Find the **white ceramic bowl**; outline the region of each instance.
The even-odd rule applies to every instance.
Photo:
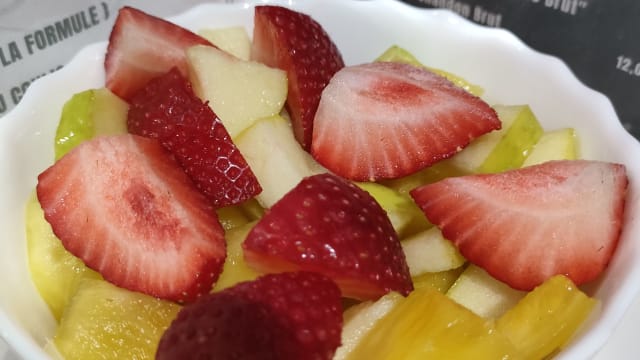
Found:
[[[582,143],[582,158],[621,162],[627,165],[630,183],[624,228],[618,250],[610,266],[600,280],[588,287],[587,291],[602,301],[601,309],[568,348],[560,354],[558,358],[583,359],[590,357],[605,343],[640,288],[640,244],[637,240],[640,230],[638,191],[640,187],[640,144],[623,129],[611,104],[606,97],[584,86],[560,60],[533,51],[509,32],[477,26],[447,11],[418,9],[393,0],[357,1],[333,0],[303,0],[280,2],[310,14],[324,26],[341,50],[347,65],[371,61],[391,45],[396,44],[408,49],[428,65],[448,70],[484,87],[488,103],[529,104],[547,130],[570,126],[576,128]],[[53,138],[62,105],[73,93],[89,88],[102,86],[104,78],[102,65],[106,42],[86,47],[63,69],[34,83],[18,107],[0,121],[0,230],[0,334],[25,359],[47,358],[41,348],[54,331],[54,321],[30,280],[27,265],[23,212],[25,201],[35,185],[37,175],[52,163],[53,155]],[[253,7],[245,4],[212,4],[197,7],[171,20],[192,30],[208,27],[244,25],[252,32]]]

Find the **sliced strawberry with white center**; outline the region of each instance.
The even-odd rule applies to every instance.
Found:
[[[265,275],[253,281],[240,283],[223,291],[210,294],[184,307],[162,337],[158,346],[157,359],[253,359],[257,360],[300,359],[330,360],[340,344],[342,324],[342,310],[340,292],[335,283],[326,277],[316,273],[304,272],[286,273]]]
[[[414,189],[411,194],[431,222],[441,229],[445,237],[453,242],[468,260],[480,266],[496,278],[517,289],[530,290],[555,274],[565,274],[577,284],[582,284],[594,279],[606,268],[617,245],[623,221],[624,205],[628,181],[624,165],[584,160],[563,160],[550,162],[497,174],[475,175],[450,178]]]
[[[368,193],[349,182],[332,174],[321,174],[306,178],[269,209],[248,235],[243,244],[245,258],[248,264],[263,272],[274,272],[300,270],[319,272],[333,279],[340,287],[344,296],[359,299],[375,299],[390,291],[396,291],[406,295],[413,287],[405,257],[397,236],[385,212]]]
[[[197,189],[179,165],[157,140],[127,134],[110,137],[98,137],[81,144],[38,176],[37,194],[46,218],[66,249],[84,261],[91,268],[101,273],[105,279],[121,287],[176,301],[190,301],[209,291],[221,272],[226,253],[222,228],[209,202]]]
[[[213,46],[209,41],[175,24],[130,7],[123,7],[119,11],[110,35],[105,61],[106,85],[113,93],[128,101],[132,95],[146,84],[149,80],[167,72],[173,67],[177,67],[183,75],[187,76],[187,63],[185,49],[195,45],[208,45]]]
[[[151,81],[133,96],[128,114],[127,124],[129,132],[140,135],[157,139],[173,154],[198,187],[213,203],[216,208],[239,203],[249,199],[261,192],[261,187],[243,156],[233,142],[221,121],[206,103],[202,102],[194,93],[188,80],[174,67],[171,71]]]
[[[455,154],[470,143],[474,138],[501,127],[501,123],[493,109],[483,101],[455,85],[443,77],[427,70],[406,64],[387,62],[377,62],[348,67],[337,72],[325,89],[315,116],[311,151],[313,156],[323,165],[340,176],[357,181],[371,181],[405,176]]]
[[[280,6],[255,6],[254,25],[252,52],[252,58],[267,65],[285,70],[288,78],[288,93],[286,105],[291,118],[295,136],[304,149],[308,151],[310,147],[313,127],[313,121],[322,91],[336,71],[344,67],[343,59],[338,49],[322,26],[309,16]]]

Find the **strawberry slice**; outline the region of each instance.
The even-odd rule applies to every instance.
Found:
[[[101,273],[104,278],[118,286],[161,298],[182,302],[188,302],[209,291],[220,273],[226,254],[223,230],[209,202],[198,190],[170,154],[155,140],[128,134],[109,137],[98,137],[80,144],[38,176],[37,194],[46,218],[66,249],[81,259],[91,268]]]
[[[296,272],[266,275],[250,282],[239,283],[233,287],[206,296],[184,307],[162,337],[157,350],[156,359],[307,359],[330,360],[341,342],[342,314],[340,291],[331,280],[319,274],[307,272]]]
[[[243,243],[245,260],[251,266],[262,272],[275,272],[299,270],[319,272],[333,279],[341,289],[344,296],[359,299],[375,299],[390,291],[396,291],[406,295],[413,289],[408,267],[398,238],[387,215],[371,195],[345,180],[330,174],[320,174],[305,178],[272,207],[253,228]]]
[[[190,83],[174,68],[167,73],[151,81],[132,97],[127,122],[129,132],[139,135],[158,139],[176,158],[201,191],[210,199],[217,208],[242,202],[255,196],[262,190],[255,176],[243,156],[235,145],[222,123],[206,103],[202,102],[194,93]]]
[[[265,6],[255,6],[252,58],[269,66],[286,70],[288,78],[288,93],[286,107],[291,117],[295,137],[306,151],[310,149],[313,126],[313,121],[322,91],[336,71],[344,67],[343,59],[338,49],[322,26],[308,15],[278,6]]]
[[[453,242],[467,259],[483,268],[494,277],[517,289],[530,290],[555,274],[564,274],[579,285],[595,279],[606,267],[617,245],[622,225],[627,183],[626,169],[623,165],[585,160],[566,160],[550,162],[497,174],[475,175],[447,179],[412,190],[411,194],[431,222],[441,229],[445,237]]]
[[[427,70],[406,64],[387,62],[376,62],[343,68],[335,75],[324,91],[315,117],[311,153],[323,165],[340,176],[357,181],[371,181],[405,176],[455,154],[480,135],[501,127],[501,123],[493,109],[483,101],[455,85],[443,77]]]
[[[106,85],[113,93],[128,101],[134,93],[142,87],[150,80],[168,71],[173,67],[177,67],[183,75],[187,75],[187,63],[185,51],[189,47],[200,44],[213,46],[209,41],[175,24],[133,8],[125,6],[120,9],[111,32],[105,59]]]

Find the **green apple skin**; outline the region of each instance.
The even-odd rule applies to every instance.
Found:
[[[514,118],[513,122],[501,140],[491,152],[477,171],[481,173],[495,173],[513,169],[520,168],[531,150],[536,144],[544,132],[543,128],[528,105],[514,105],[510,106],[496,105],[494,107],[500,119]]]
[[[578,138],[574,128],[564,128],[545,132],[530,152],[522,166],[529,166],[553,160],[573,160],[578,158]]]
[[[433,72],[446,78],[457,86],[461,87],[475,96],[481,96],[484,91],[482,87],[471,83],[461,77],[449,72],[443,70],[430,67],[423,65],[415,56],[405,49],[395,45],[393,45],[377,58],[375,61],[383,61],[404,63],[419,67],[423,67]]]
[[[412,199],[406,194],[401,193],[391,188],[378,183],[366,182],[359,182],[355,184],[370,194],[386,212],[394,228],[401,238],[406,234],[411,226],[424,218],[424,214]]]
[[[64,105],[59,123],[56,132],[54,150],[56,160],[83,141],[90,139],[97,135],[108,135],[123,134],[127,132],[127,114],[129,105],[106,88],[87,90],[73,95]]]

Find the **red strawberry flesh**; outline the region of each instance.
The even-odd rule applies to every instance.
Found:
[[[341,341],[342,313],[340,291],[331,280],[319,274],[303,272],[266,275],[250,282],[240,283],[219,293],[213,293],[184,307],[161,338],[157,353],[157,359],[331,359]]]
[[[319,272],[333,279],[340,287],[344,296],[359,299],[375,299],[390,291],[397,291],[406,295],[413,289],[406,261],[398,238],[385,212],[371,196],[351,183],[334,175],[321,174],[306,178],[269,209],[248,235],[243,245],[245,259],[249,265],[263,272],[272,272],[302,270]]]
[[[213,46],[209,41],[179,26],[160,18],[145,13],[137,9],[126,6],[120,9],[111,32],[105,60],[106,86],[114,93],[127,101],[150,80],[168,71],[173,67],[177,67],[183,75],[187,75],[186,49],[195,45],[208,45]]]
[[[431,222],[441,229],[444,236],[455,244],[465,258],[483,268],[496,278],[517,289],[530,290],[555,274],[564,274],[579,285],[595,279],[607,266],[616,248],[622,227],[625,197],[628,182],[624,165],[586,160],[567,160],[551,162],[497,174],[475,175],[447,179],[415,189],[410,193]]]
[[[405,176],[452,156],[470,143],[474,138],[501,127],[501,123],[493,109],[483,101],[458,87],[443,77],[427,70],[406,64],[387,62],[376,62],[343,68],[336,74],[324,91],[315,117],[311,152],[315,159],[330,170],[343,177],[358,181],[372,181]]]
[[[105,279],[121,287],[166,299],[182,302],[191,301],[202,294],[208,292],[220,273],[226,255],[223,231],[209,202],[197,189],[168,152],[155,140],[127,134],[113,137],[99,137],[81,144],[38,176],[37,194],[47,220],[67,250],[81,259],[90,267],[101,273]]]
[[[159,140],[176,158],[201,191],[210,199],[216,208],[240,203],[255,196],[262,190],[255,176],[244,158],[232,140],[221,121],[210,108],[195,95],[189,82],[174,67],[171,71],[151,81],[132,98],[127,123],[129,132]]]
[[[338,49],[322,26],[308,15],[284,7],[267,5],[255,7],[252,58],[269,66],[280,68],[287,72],[288,82],[288,93],[286,105],[292,120],[295,137],[305,150],[309,150],[313,128],[313,121],[322,91],[336,71],[344,67],[343,59]]]

